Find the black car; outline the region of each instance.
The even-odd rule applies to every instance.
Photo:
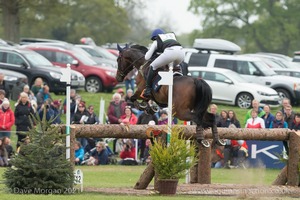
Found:
[[[21,73],[27,76],[28,80],[28,85],[31,87],[34,83],[34,82],[38,77],[42,78],[45,84],[49,85],[50,91],[56,94],[63,93],[66,91],[66,83],[60,81],[62,74],[60,68],[54,66],[45,58],[39,54],[31,50],[12,47],[0,47],[0,69],[6,69]]]

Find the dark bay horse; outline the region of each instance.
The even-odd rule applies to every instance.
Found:
[[[212,91],[209,85],[202,79],[193,78],[188,76],[174,76],[173,83],[173,113],[179,120],[192,121],[196,124],[196,140],[206,147],[210,147],[208,141],[204,140],[204,136],[203,132],[204,128],[212,128],[214,143],[212,144],[224,145],[223,141],[219,140],[215,119],[215,116],[207,111],[212,99]],[[140,100],[146,101],[141,95],[146,86],[146,82],[145,78],[150,66],[150,62],[146,62],[144,56],[147,51],[147,48],[142,46],[136,45],[129,47],[126,44],[126,47],[122,48],[118,44],[119,55],[117,59],[118,64],[118,68],[116,77],[117,81],[122,82],[127,74],[134,68],[138,69],[138,74],[136,78],[136,82],[137,88],[135,93],[131,98],[132,101],[136,103]],[[168,105],[168,86],[163,85],[157,92],[152,91],[152,99],[159,105]]]

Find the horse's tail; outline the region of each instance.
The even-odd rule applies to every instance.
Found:
[[[198,119],[194,121],[202,124],[204,115],[206,113],[209,106],[212,100],[212,90],[210,86],[202,79],[195,79],[196,91],[196,99],[195,103],[194,112],[196,114],[197,118]]]

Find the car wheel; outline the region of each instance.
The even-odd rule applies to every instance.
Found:
[[[252,103],[253,98],[254,99],[252,95],[248,93],[242,93],[238,95],[236,101],[236,105],[237,105],[241,108],[247,109],[251,107]]]
[[[103,85],[101,80],[97,77],[90,77],[86,80],[85,89],[86,91],[92,93],[102,92],[103,90]]]
[[[275,89],[277,92],[280,98],[280,99],[287,98],[291,100],[291,96],[287,90],[283,89]]]

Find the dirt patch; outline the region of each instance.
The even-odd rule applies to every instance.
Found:
[[[214,196],[227,196],[250,197],[254,196],[265,197],[279,197],[283,196],[288,197],[300,197],[300,187],[280,186],[267,186],[255,185],[219,184],[179,184],[177,190],[177,195]],[[146,190],[136,190],[132,188],[96,188],[92,187],[84,188],[84,192],[97,192],[107,194],[132,195],[140,196],[158,194],[158,192],[154,190],[153,186],[149,186]]]

